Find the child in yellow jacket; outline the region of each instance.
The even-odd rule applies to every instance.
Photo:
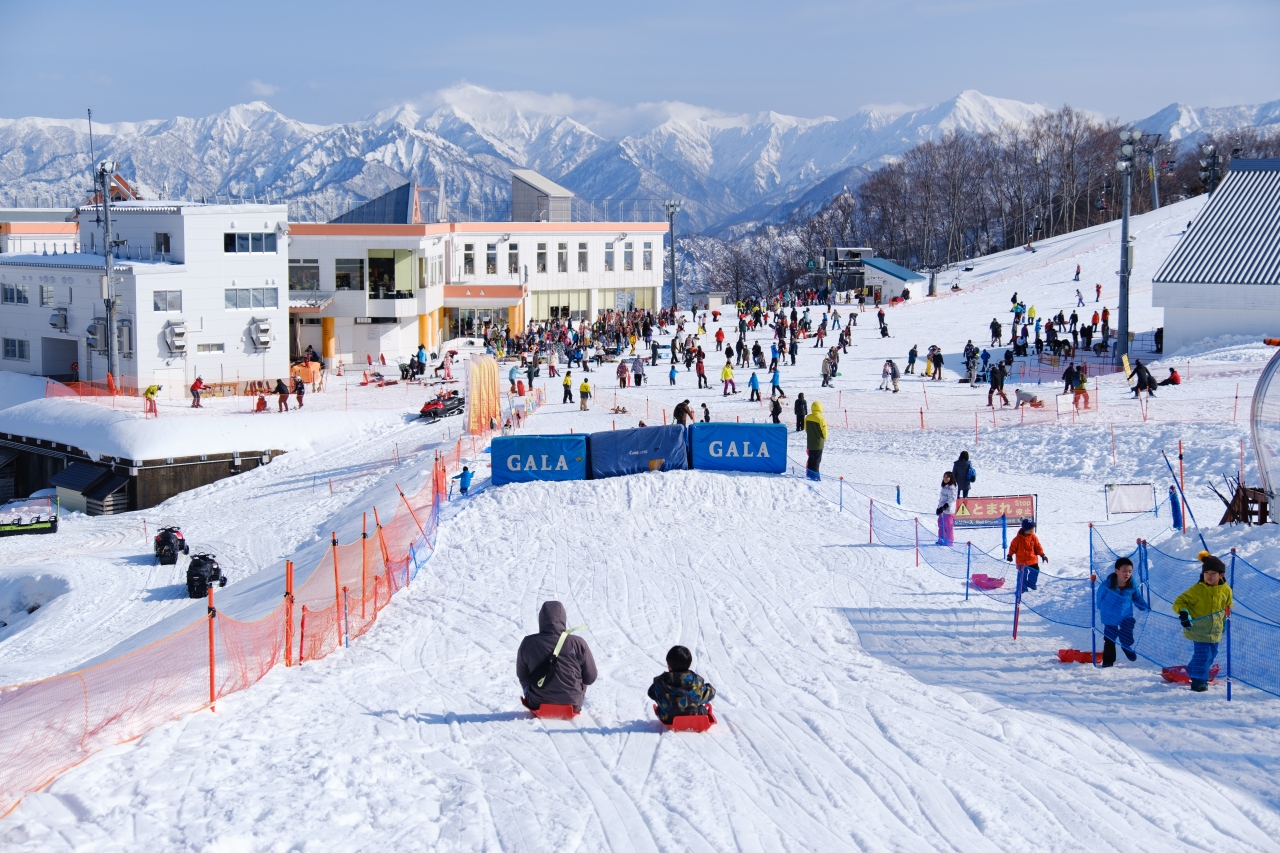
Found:
[[[1203,551],[1198,554],[1202,567],[1199,582],[1182,593],[1174,602],[1173,608],[1178,614],[1185,637],[1193,642],[1195,648],[1187,669],[1192,691],[1207,692],[1210,673],[1233,601],[1232,589],[1225,583],[1225,566],[1219,558]]]

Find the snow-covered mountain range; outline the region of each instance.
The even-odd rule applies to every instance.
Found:
[[[477,215],[499,215],[508,199],[511,167],[534,168],[588,199],[682,199],[694,229],[709,230],[765,219],[805,203],[819,202],[920,141],[954,130],[985,131],[1034,118],[1048,108],[968,91],[940,104],[892,116],[868,109],[847,118],[802,118],[774,113],[728,115],[683,104],[642,105],[630,110],[606,110],[563,99],[463,85],[437,93],[427,107],[403,105],[355,122],[320,126],[292,120],[260,101],[236,106],[207,117],[94,125],[94,156],[120,160],[123,173],[166,196],[194,198],[231,195],[306,200],[311,214],[328,217],[410,178],[424,185],[444,185],[452,209]],[[0,205],[30,198],[77,197],[87,185],[90,156],[89,126],[85,119],[0,118]],[[1241,126],[1280,126],[1280,100],[1265,105],[1195,109],[1177,103],[1133,124],[1171,139],[1190,140],[1212,131]]]

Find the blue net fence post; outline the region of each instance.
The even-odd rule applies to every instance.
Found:
[[[869,498],[869,544],[874,542],[874,499]]]
[[[1016,592],[1012,636],[1016,641],[1018,630],[1021,604],[1023,589],[1024,568],[1020,563],[1017,567]]]
[[[842,512],[843,510],[843,475],[839,479],[839,511]]]
[[[966,567],[965,590],[965,600],[969,601],[969,593],[972,558],[972,541],[966,543]]]
[[[1229,606],[1225,615],[1225,625],[1224,629],[1226,646],[1226,693],[1227,701],[1232,701],[1232,653],[1231,610]],[[1233,546],[1231,550],[1230,583],[1234,591],[1235,577],[1236,550]]]
[[[1001,533],[1002,549],[1006,554],[1008,549],[1007,528],[1007,515],[1002,515],[1000,520],[1001,522]]]
[[[901,504],[901,488],[899,484],[896,488],[896,504],[900,506]]]
[[[1091,662],[1096,668],[1098,665],[1097,656],[1096,607],[1096,584],[1097,578],[1096,574],[1092,569],[1092,560],[1090,566],[1090,586],[1089,588],[1090,594],[1091,628],[1090,632],[1091,642]]]
[[[343,596],[343,610],[344,632],[345,646],[349,648],[350,633],[349,624],[349,615],[348,588],[344,586],[342,590]]]
[[[919,546],[919,519],[917,516],[914,520],[915,544],[915,564],[918,569],[919,566],[920,553]]]

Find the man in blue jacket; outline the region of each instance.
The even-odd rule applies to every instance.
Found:
[[[1133,632],[1135,626],[1134,609],[1145,611],[1149,609],[1149,605],[1133,579],[1133,564],[1128,558],[1122,557],[1115,562],[1114,572],[1097,588],[1096,599],[1098,618],[1104,627],[1103,667],[1112,667],[1117,659],[1115,642],[1118,638],[1122,649],[1128,661],[1136,661]]]

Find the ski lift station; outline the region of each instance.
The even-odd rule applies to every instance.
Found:
[[[1230,334],[1264,337],[1280,336],[1280,159],[1255,160],[1235,159],[1218,188],[1153,279],[1153,305],[1164,308],[1164,351],[1171,352],[1201,340]]]

